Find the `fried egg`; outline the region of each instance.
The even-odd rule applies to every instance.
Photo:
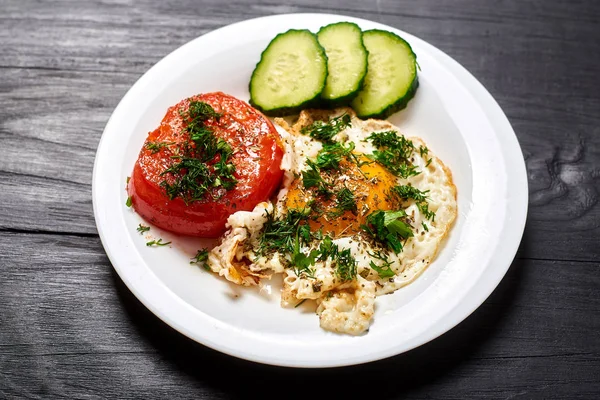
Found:
[[[209,252],[208,265],[212,271],[239,285],[258,285],[262,279],[269,279],[275,274],[283,274],[282,307],[293,307],[305,300],[316,302],[320,325],[325,330],[354,335],[365,333],[372,322],[377,296],[391,293],[415,280],[434,259],[457,214],[456,188],[450,171],[418,137],[405,138],[393,124],[383,120],[360,120],[349,107],[332,110],[304,110],[294,122],[279,118],[275,119],[284,142],[285,152],[281,167],[284,171],[284,178],[276,198],[259,204],[252,211],[236,212],[229,217],[226,231],[219,245]],[[390,131],[410,144],[406,162],[410,172],[399,174],[391,163],[387,163],[372,135]],[[398,216],[400,227],[410,227],[410,236],[405,232],[401,242],[394,247],[381,235],[375,235],[372,216],[379,212],[390,212],[386,216]],[[271,232],[270,240],[264,234],[273,226],[273,222],[289,216],[295,210],[308,210],[302,223],[310,228],[299,231],[297,225],[293,225],[296,237],[285,230]],[[344,153],[332,168],[317,168],[328,143],[338,144]],[[331,132],[334,136],[318,139],[307,133],[309,128],[334,122],[345,116],[348,123]],[[413,190],[422,196],[395,196],[394,188],[399,186]],[[337,258],[326,253],[333,245]],[[293,255],[283,249],[295,245]],[[342,197],[342,191],[349,196],[346,203]],[[393,236],[392,225],[385,232]],[[310,240],[300,239],[301,235],[310,236]],[[282,250],[272,247],[281,242]],[[342,265],[350,269],[341,270]]]

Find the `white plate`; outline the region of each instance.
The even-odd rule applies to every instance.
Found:
[[[276,365],[304,367],[328,367],[364,363],[401,353],[430,341],[455,326],[477,308],[491,293],[509,268],[522,236],[527,212],[528,193],[524,160],[514,132],[499,106],[481,84],[453,59],[429,44],[405,32],[375,22],[343,16],[320,14],[294,14],[267,17],[244,21],[213,31],[186,44],[165,57],[140,78],[124,97],[107,123],[97,151],[93,180],[93,199],[96,222],[103,245],[116,271],[139,300],[161,319],[185,335],[209,347],[240,358]],[[377,298],[374,321],[368,334],[357,337],[339,335],[323,331],[319,326],[318,318],[310,308],[284,309],[279,307],[279,296],[275,285],[256,290],[235,286],[189,263],[189,259],[202,244],[196,239],[180,240],[153,227],[152,237],[175,241],[172,246],[153,248],[145,246],[146,238],[135,231],[142,218],[126,207],[125,183],[147,134],[159,124],[168,107],[191,95],[204,92],[222,91],[247,101],[250,75],[264,48],[275,35],[291,28],[305,28],[315,32],[323,25],[342,20],[355,22],[364,29],[380,28],[397,33],[410,43],[418,57],[420,86],[409,107],[389,118],[404,134],[421,136],[429,146],[452,170],[458,192],[459,216],[439,256],[416,281],[392,294]]]

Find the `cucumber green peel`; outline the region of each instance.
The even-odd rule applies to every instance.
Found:
[[[363,43],[362,31],[358,25],[348,22],[341,22],[324,26],[318,31],[317,38],[325,50],[328,60],[328,75],[325,87],[321,94],[325,106],[336,107],[349,104],[352,99],[358,95],[367,72],[367,51]]]
[[[315,34],[307,30],[290,30],[276,36],[263,52],[251,78],[249,87],[250,95],[250,104],[270,116],[276,116],[296,113],[304,108],[318,105],[320,95],[324,88],[328,72],[327,67],[327,59],[324,49],[319,43]]]
[[[390,32],[381,30],[370,30],[363,32],[363,40],[369,53],[368,61],[369,67],[363,88],[350,105],[360,118],[378,118],[383,119],[407,106],[408,101],[413,98],[418,87],[416,56],[411,47],[404,39]]]
[[[362,32],[356,24],[344,22],[323,26],[316,35],[308,30],[290,30],[276,36],[263,52],[254,70],[249,84],[250,104],[269,116],[278,116],[294,114],[305,108],[351,106],[360,119],[375,118],[383,119],[404,108],[414,96],[419,85],[416,56],[409,44],[396,34],[383,30],[369,30]]]

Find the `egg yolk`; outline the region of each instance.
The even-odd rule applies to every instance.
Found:
[[[318,195],[314,190],[304,188],[302,178],[295,179],[290,186],[285,203],[288,209],[303,209],[312,201],[311,206],[313,210],[309,223],[312,231],[322,230],[323,234],[327,234],[337,237],[352,236],[361,230],[360,226],[366,223],[366,217],[375,210],[393,210],[394,204],[388,195],[390,188],[397,184],[397,178],[377,163],[369,161],[364,155],[357,154],[358,159],[361,164],[360,168],[356,163],[343,160],[338,170],[332,171],[321,171],[322,175],[327,182],[331,184],[330,189],[334,194],[328,198],[322,195]],[[345,187],[353,193],[356,204],[356,211],[339,212],[335,194]]]

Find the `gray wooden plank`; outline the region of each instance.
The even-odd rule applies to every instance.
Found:
[[[600,392],[599,292],[600,188],[600,96],[597,91],[600,56],[597,23],[600,18],[598,3],[591,0],[570,1],[509,0],[500,2],[411,0],[345,1],[295,0],[177,1],[38,1],[4,0],[0,9],[0,261],[0,398],[243,398],[263,385],[262,397],[306,397],[305,391],[289,391],[289,381],[307,386],[318,381],[338,383],[309,395],[320,397],[440,398],[444,399],[497,398],[597,398]],[[531,199],[527,227],[519,253],[508,274],[489,300],[461,325],[431,343],[406,354],[369,365],[323,371],[278,369],[237,360],[200,346],[169,329],[138,302],[114,273],[96,235],[90,198],[93,157],[102,129],[117,102],[136,79],[159,59],[187,41],[216,28],[243,19],[288,12],[324,12],[345,14],[379,21],[413,33],[444,50],[471,71],[490,91],[506,112],[519,138],[527,163]]]
[[[327,370],[295,370],[258,365],[223,355],[189,340],[168,327],[146,309],[125,287],[111,267],[97,238],[38,234],[0,234],[0,374],[0,393],[5,397],[66,398],[222,398],[241,397],[265,384],[270,388],[260,394],[266,398],[278,398],[291,382],[333,382],[319,392],[317,397],[371,395],[376,385],[377,398],[441,399],[518,398],[589,398],[600,389],[597,374],[600,363],[599,319],[590,317],[600,313],[600,277],[595,263],[555,262],[518,259],[493,295],[464,322],[438,339],[411,352],[367,365]],[[307,394],[288,392],[285,397],[298,398]],[[363,380],[364,384],[347,384],[357,379]]]
[[[0,230],[38,232],[66,232],[91,235],[95,235],[97,231],[93,215],[90,184],[85,184],[57,179],[52,179],[35,176],[0,172],[0,200],[3,204],[0,208]]]
[[[0,95],[0,202],[0,228],[27,230],[96,233],[90,202],[92,170],[96,147],[105,124],[116,104],[137,78],[135,74],[89,71],[18,69],[4,69],[3,91]],[[580,117],[518,98],[511,99],[507,113],[525,115],[524,108],[541,116],[526,121],[517,117],[514,124],[527,160],[531,200],[525,237],[519,256],[571,260],[597,260],[600,256],[600,248],[596,245],[600,231],[600,207],[598,203],[598,189],[600,150],[600,132],[594,121],[600,118],[591,112],[595,100],[577,102],[584,110],[573,134],[565,134],[572,119]],[[21,111],[32,108],[37,110],[33,117]],[[39,82],[44,82],[44,90],[39,90]]]
[[[536,60],[528,49],[540,51],[558,57],[551,47],[545,50],[553,39],[571,39],[566,50],[584,47],[575,35],[594,35],[598,12],[589,1],[578,4],[556,2],[550,7],[538,7],[535,1],[507,1],[491,10],[487,3],[463,0],[446,3],[427,1],[414,2],[391,0],[367,2],[357,0],[329,3],[316,0],[269,2],[258,2],[250,0],[227,2],[215,0],[203,1],[201,6],[192,1],[96,2],[79,2],[67,1],[39,2],[12,0],[3,3],[3,13],[0,17],[8,28],[0,32],[0,39],[4,48],[0,56],[0,66],[18,66],[143,72],[164,55],[180,45],[208,31],[233,22],[265,15],[302,12],[336,13],[366,18],[389,24],[415,34],[447,51],[470,68],[480,67],[482,71],[502,69],[496,58],[499,53],[505,56],[504,63]],[[520,57],[511,57],[514,50],[520,50]]]

